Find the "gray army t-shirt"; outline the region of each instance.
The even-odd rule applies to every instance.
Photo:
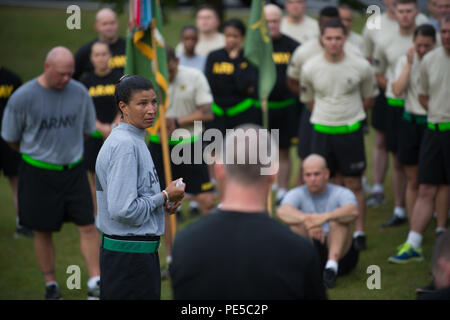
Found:
[[[290,190],[282,200],[281,205],[285,204],[289,204],[301,211],[305,213],[319,213],[329,212],[349,204],[357,205],[357,201],[355,196],[352,191],[344,187],[329,183],[328,183],[326,191],[320,194],[311,194],[305,185],[300,186]],[[327,234],[329,230],[329,223],[325,223],[322,227],[323,231]]]
[[[96,130],[96,121],[95,108],[87,90],[82,84],[75,80],[70,80],[63,90],[48,89],[39,84],[37,77],[17,89],[10,98],[6,107],[2,121],[2,138],[9,142],[20,142],[20,152],[40,161],[63,165],[73,163],[82,158],[84,142],[84,134],[89,135]]]

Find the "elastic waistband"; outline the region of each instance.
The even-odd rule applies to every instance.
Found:
[[[22,159],[29,164],[35,167],[37,167],[43,169],[57,171],[61,171],[70,170],[82,162],[83,159],[81,158],[75,162],[70,164],[64,165],[59,165],[45,162],[31,158],[29,155],[23,154],[22,155]]]
[[[360,121],[354,123],[349,125],[337,126],[330,126],[319,124],[313,124],[313,128],[317,131],[322,133],[333,134],[342,134],[351,133],[356,131],[360,129],[361,125]]]
[[[103,139],[103,135],[97,130],[93,132],[90,136],[94,138],[101,139]]]
[[[389,106],[396,107],[404,107],[404,99],[392,98],[387,97],[387,103]]]
[[[180,144],[185,144],[192,143],[200,139],[200,136],[196,135],[197,136],[192,136],[189,138],[180,138],[177,140],[169,139],[168,143],[171,147],[172,146]],[[149,137],[149,141],[153,143],[160,144],[161,142],[160,137],[157,135],[150,135]]]
[[[428,123],[428,128],[434,131],[449,131],[450,129],[450,122],[442,122],[444,123],[439,123],[435,124],[431,123]]]
[[[215,115],[220,116],[225,116],[231,117],[239,114],[245,111],[250,108],[250,107],[255,106],[255,100],[251,98],[248,98],[244,100],[233,106],[229,107],[225,109],[221,107],[215,103],[212,104],[212,111]]]
[[[129,236],[125,237],[117,236],[112,236],[103,234],[102,239],[102,248],[112,251],[134,253],[153,253],[157,252],[160,246],[160,236]]]
[[[289,98],[291,99],[287,99],[279,101],[268,101],[268,108],[271,109],[280,109],[294,105],[296,101],[294,98]],[[258,103],[259,105],[259,102]]]
[[[425,115],[415,115],[410,113],[405,110],[404,109],[403,117],[405,120],[411,123],[420,124],[418,125],[423,125],[427,124],[427,116]]]

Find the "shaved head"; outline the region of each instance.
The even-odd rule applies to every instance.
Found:
[[[325,158],[317,154],[312,154],[310,155],[304,159],[303,163],[303,167],[310,166],[318,166],[322,168],[322,169],[326,169],[327,167],[327,166]]]
[[[325,191],[328,182],[329,176],[329,172],[326,161],[323,157],[317,154],[312,154],[303,160],[303,179],[310,193],[315,194],[319,194]]]
[[[68,49],[67,48],[62,46],[58,46],[51,49],[47,54],[45,62],[50,64],[61,63],[67,63],[74,62],[74,58],[72,52]]]
[[[98,11],[96,15],[96,21],[99,21],[103,19],[108,19],[110,18],[117,19],[116,13],[111,9],[109,8],[103,8]]]
[[[267,17],[270,13],[272,15],[276,15],[281,19],[283,15],[282,11],[277,5],[273,4],[268,4],[264,6],[264,10]]]
[[[112,44],[116,42],[118,38],[118,32],[119,24],[116,13],[112,9],[108,8],[103,8],[97,12],[96,16],[95,29],[97,31],[99,40],[107,43]]]
[[[59,46],[51,49],[48,53],[45,60],[44,67],[43,81],[44,86],[50,88],[50,89],[61,90],[65,87],[70,80],[73,74],[75,64],[73,55],[70,50],[65,47]]]

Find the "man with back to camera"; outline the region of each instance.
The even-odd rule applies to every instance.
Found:
[[[321,281],[317,256],[308,241],[289,231],[289,229],[269,217],[267,211],[267,195],[276,177],[276,164],[273,153],[278,147],[270,134],[258,134],[261,127],[254,125],[243,125],[236,128],[234,132],[227,135],[222,151],[216,150],[217,160],[214,167],[218,184],[224,186],[224,193],[221,208],[190,225],[178,233],[173,247],[173,260],[170,269],[174,299],[326,299],[325,291]],[[251,149],[260,143],[270,148],[267,161],[256,151]],[[256,161],[250,163],[249,158],[256,155]],[[245,161],[238,162],[237,157]]]

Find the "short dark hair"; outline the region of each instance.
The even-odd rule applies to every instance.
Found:
[[[167,45],[166,46],[166,50],[167,62],[174,60],[178,59],[177,58],[175,51],[173,48]]]
[[[115,101],[118,108],[121,113],[122,113],[119,107],[120,100],[126,104],[128,104],[134,92],[155,89],[151,81],[144,77],[139,75],[123,75],[117,84],[115,90]]]
[[[196,32],[197,33],[198,33],[198,29],[195,25],[189,24],[185,25],[181,30],[180,35],[184,35],[182,34],[187,30],[192,30]]]
[[[436,31],[434,27],[430,24],[422,24],[415,29],[414,34],[414,39],[419,35],[423,36],[430,37],[434,40],[432,41],[436,41]]]
[[[324,34],[326,29],[329,28],[339,28],[343,30],[344,35],[347,35],[347,29],[343,23],[339,20],[338,19],[334,19],[329,21],[323,26],[323,27],[321,30],[321,35],[323,35]]]
[[[240,19],[236,18],[231,18],[225,22],[223,26],[223,30],[228,27],[233,27],[239,30],[242,36],[245,36],[246,30],[245,24]]]
[[[196,12],[196,14],[203,10],[208,10],[213,11],[213,12],[219,20],[220,22],[220,16],[218,11],[214,6],[207,4],[203,4],[199,6]]]
[[[334,6],[327,6],[323,8],[322,8],[319,13],[319,19],[323,17],[332,18],[339,18],[339,14],[338,9]]]

